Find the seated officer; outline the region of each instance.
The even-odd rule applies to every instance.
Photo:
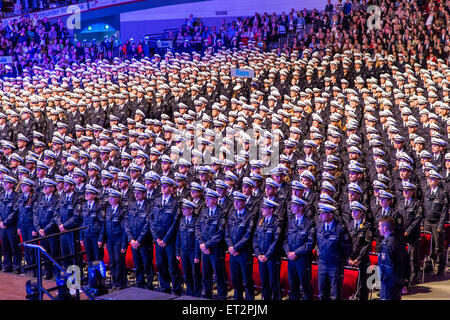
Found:
[[[378,256],[378,263],[381,281],[380,296],[381,300],[401,300],[401,293],[404,286],[404,280],[407,279],[407,254],[405,246],[397,238],[394,231],[395,229],[395,222],[391,216],[385,216],[380,219],[378,226],[379,232],[384,238],[381,243]]]
[[[181,208],[183,216],[179,219],[177,231],[176,246],[176,251],[177,259],[181,259],[183,274],[186,286],[186,294],[190,296],[199,297],[201,296],[202,287],[201,270],[200,257],[201,253],[199,245],[195,235],[195,227],[200,218],[199,215],[195,215],[196,204],[186,199],[183,198]]]
[[[252,274],[253,269],[252,240],[255,223],[255,214],[246,206],[247,196],[242,193],[235,191],[233,196],[234,202],[234,208],[229,212],[227,224],[226,223],[225,239],[230,255],[230,269],[234,290],[234,300],[242,300],[244,286],[246,294],[246,300],[254,300],[254,290]]]
[[[153,247],[151,234],[148,229],[145,229],[145,225],[152,206],[150,202],[146,197],[147,188],[143,184],[136,182],[133,187],[135,201],[130,202],[125,220],[125,230],[127,234],[128,242],[130,243],[135,269],[137,286],[141,288],[145,288],[153,290],[153,279],[154,275],[153,266]]]
[[[321,221],[317,228],[318,266],[319,296],[321,300],[327,300],[331,299],[336,300],[341,299],[341,293],[343,282],[344,264],[351,252],[351,239],[346,227],[340,223],[335,219],[334,215],[336,207],[326,204],[319,203],[319,214]]]
[[[366,282],[367,274],[367,268],[370,263],[369,256],[369,252],[371,248],[372,240],[372,227],[370,223],[366,221],[365,217],[366,215],[367,207],[356,201],[350,202],[351,215],[354,221],[348,225],[349,232],[352,239],[352,250],[348,261],[348,265],[358,268],[360,272],[360,283],[359,300],[368,300],[368,290]]]
[[[315,245],[315,226],[314,221],[309,218],[305,213],[305,207],[309,204],[301,198],[293,196],[290,208],[291,214],[289,215],[287,233],[283,247],[288,259],[288,277],[291,290],[290,295],[290,300],[299,300],[301,290],[303,293],[302,300],[312,300],[313,296],[311,281],[311,266],[312,250]]]
[[[224,239],[225,233],[226,215],[218,205],[219,194],[213,190],[208,188],[205,193],[206,206],[200,214],[200,220],[196,227],[196,235],[202,254],[201,260],[202,260],[203,283],[204,295],[205,298],[212,299],[212,288],[213,272],[215,275],[218,294],[216,299],[226,299],[227,293],[227,288],[225,274],[225,244]]]
[[[280,279],[281,252],[280,247],[281,243],[282,221],[284,221],[274,214],[279,204],[264,197],[261,207],[261,214],[254,233],[253,242],[254,255],[257,257],[262,288],[262,296],[264,300],[281,300]]]

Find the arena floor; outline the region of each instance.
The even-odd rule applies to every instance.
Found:
[[[424,284],[420,284],[416,286],[406,295],[401,298],[404,300],[450,300],[450,270],[448,269],[443,280],[437,281],[431,279],[426,276]],[[26,276],[0,272],[0,300],[25,300],[25,285],[27,281],[34,278],[28,277]],[[44,287],[49,288],[55,285],[54,281],[43,280]],[[233,292],[229,291],[228,296],[232,300]],[[88,299],[81,293],[81,299],[83,300]],[[377,294],[374,294],[372,299],[378,299]],[[261,299],[261,295],[256,295],[257,300]],[[51,300],[46,296],[44,296],[44,300]]]

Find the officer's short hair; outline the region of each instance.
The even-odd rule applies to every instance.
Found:
[[[395,227],[395,222],[393,218],[389,216],[385,216],[381,218],[379,223],[383,224],[381,225],[386,225],[389,231],[392,232],[394,231]]]

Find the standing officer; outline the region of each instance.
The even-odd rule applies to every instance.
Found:
[[[199,243],[200,250],[202,251],[202,270],[204,294],[204,298],[212,299],[212,284],[213,272],[215,275],[218,294],[216,299],[226,299],[227,293],[227,288],[225,274],[225,243],[224,239],[225,233],[226,215],[218,205],[218,200],[221,195],[212,189],[206,188],[205,195],[206,206],[200,214],[200,220],[196,227],[196,237]]]
[[[321,300],[328,300],[330,299],[337,300],[341,299],[341,291],[343,283],[344,265],[350,254],[352,245],[350,236],[346,227],[340,223],[335,219],[334,214],[337,208],[328,204],[319,203],[319,215],[321,221],[317,228],[317,243],[319,260],[318,261],[319,296]]]
[[[87,255],[88,262],[91,263],[95,261],[103,259],[103,252],[102,248],[103,240],[100,235],[105,219],[105,210],[98,198],[100,191],[92,185],[88,184],[85,190],[85,201],[82,206],[81,213],[81,226],[87,228],[80,231],[80,243],[85,247]]]
[[[25,242],[36,238],[38,234],[33,223],[33,212],[36,205],[38,196],[35,194],[33,189],[34,185],[33,181],[25,177],[23,177],[20,184],[22,193],[19,197],[16,204],[18,209],[18,232],[22,237],[22,241]],[[28,266],[36,264],[35,249],[26,247],[25,250],[25,259],[27,266],[23,270],[28,270],[25,274],[30,274],[33,278],[36,274],[36,269],[34,268],[30,269]]]
[[[315,245],[316,230],[314,221],[305,214],[305,207],[309,204],[301,198],[293,196],[291,202],[290,211],[293,213],[288,215],[288,221],[287,232],[283,247],[288,259],[288,278],[291,291],[290,296],[290,300],[300,300],[300,291],[303,292],[302,300],[313,300],[313,294],[311,280],[311,266],[312,250]]]
[[[17,182],[16,179],[8,175],[3,175],[3,185],[4,189],[0,196],[0,229],[1,241],[3,249],[3,263],[5,272],[10,272],[14,271],[16,274],[20,274],[21,262],[21,254],[18,246],[19,238],[17,231],[18,209],[16,202],[18,201],[19,195],[14,191],[14,187]]]
[[[445,190],[441,187],[440,182],[442,180],[442,176],[434,170],[430,170],[428,178],[428,182],[429,188],[425,193],[423,206],[424,210],[424,230],[432,233],[434,251],[431,257],[436,261],[435,266],[434,274],[439,277],[443,275],[444,273],[446,262],[445,263],[444,244],[444,224],[446,220],[448,211],[448,196]]]
[[[367,275],[367,268],[370,262],[369,257],[372,241],[372,226],[366,219],[367,207],[356,201],[350,203],[351,216],[352,216],[354,222],[349,224],[349,231],[352,241],[352,250],[348,261],[349,265],[358,268],[360,273],[360,282],[361,284],[359,292],[359,300],[368,300],[368,290],[366,281]]]
[[[416,196],[417,185],[407,182],[402,182],[402,190],[403,199],[400,199],[397,204],[397,211],[402,215],[405,227],[405,231],[403,235],[405,242],[409,244],[410,266],[410,272],[409,283],[410,285],[418,282],[420,269],[419,260],[420,228],[423,218],[423,207],[422,202]]]
[[[179,203],[173,195],[176,182],[172,179],[166,176],[161,178],[161,196],[155,199],[153,203],[153,209],[149,227],[155,243],[155,250],[157,267],[159,271],[159,281],[163,292],[167,293],[171,293],[170,284],[172,280],[172,287],[174,294],[181,295],[181,279],[180,272],[175,250],[176,242],[176,224],[179,211]]]
[[[407,254],[405,246],[397,238],[394,231],[395,229],[395,222],[393,218],[389,216],[385,216],[380,219],[378,226],[380,233],[384,238],[380,246],[378,258],[378,264],[380,271],[381,286],[380,291],[380,298],[383,300],[401,300],[401,293],[404,286],[404,281],[407,277]]]
[[[230,266],[231,278],[234,289],[234,300],[243,300],[243,290],[245,286],[246,300],[254,300],[254,288],[252,274],[253,268],[252,241],[255,224],[255,219],[256,215],[246,206],[247,196],[242,193],[236,191],[233,196],[234,202],[234,209],[230,210],[226,226],[225,235],[225,239],[230,255]]]
[[[35,228],[38,232],[40,237],[44,237],[48,235],[58,233],[58,227],[54,220],[56,213],[56,209],[58,202],[58,197],[54,194],[56,189],[56,182],[48,178],[44,178],[43,183],[43,192],[34,208],[33,219]],[[51,238],[44,239],[40,241],[40,245],[54,258],[58,257],[60,252],[59,248],[58,237],[49,237]],[[53,277],[52,266],[52,261],[47,261],[44,266],[45,278],[48,280]]]
[[[253,239],[253,245],[254,253],[258,260],[259,271],[262,288],[262,296],[264,300],[281,300],[280,279],[281,254],[280,245],[283,219],[274,213],[279,205],[279,204],[264,197],[261,207],[261,217],[256,227]]]
[[[379,190],[379,197],[381,206],[379,208],[374,218],[376,226],[383,216],[389,216],[393,218],[395,222],[395,232],[400,240],[404,233],[404,227],[403,218],[401,214],[393,207],[394,199],[394,195],[391,193],[384,190]],[[376,232],[375,236],[377,251],[382,240],[382,236]]]
[[[153,290],[153,280],[154,274],[152,260],[153,262],[153,245],[150,231],[144,228],[151,210],[151,205],[150,201],[146,199],[146,195],[147,189],[142,183],[135,183],[134,190],[135,201],[132,201],[129,205],[127,214],[125,220],[125,228],[128,240],[131,246],[136,276],[136,283],[139,288],[145,288]]]
[[[80,225],[80,217],[82,202],[80,195],[74,192],[75,184],[75,180],[68,176],[64,176],[64,193],[60,198],[57,207],[55,219],[59,229],[61,232],[76,228]],[[70,232],[60,235],[60,242],[61,256],[63,257],[75,254],[75,236],[73,232]],[[66,269],[71,263],[71,261],[75,261],[75,257],[64,258],[61,265]]]
[[[126,281],[125,256],[128,244],[124,224],[124,219],[126,215],[126,208],[121,204],[122,194],[118,191],[110,188],[109,195],[109,203],[111,205],[107,207],[105,215],[105,222],[99,237],[102,239],[102,244],[106,242],[106,247],[108,251],[110,266],[112,277],[111,290],[124,289],[126,286]]]
[[[196,226],[201,216],[195,214],[196,204],[186,199],[182,199],[182,217],[180,217],[177,230],[176,248],[177,254],[177,259],[181,259],[184,278],[186,286],[186,294],[190,296],[201,297],[202,287],[201,269],[200,258],[201,253],[198,241],[196,238],[195,231]]]

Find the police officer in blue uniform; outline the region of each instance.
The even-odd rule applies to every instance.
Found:
[[[88,184],[85,189],[85,201],[82,206],[81,213],[81,226],[87,228],[80,231],[80,243],[86,248],[87,259],[89,263],[103,259],[103,240],[100,235],[105,219],[105,210],[98,198],[100,191],[92,185]]]
[[[56,211],[55,222],[57,223],[58,227],[61,232],[79,227],[81,221],[80,216],[82,203],[83,199],[74,190],[76,184],[74,179],[68,176],[64,176],[64,194],[59,200]],[[75,254],[75,236],[72,232],[71,232],[60,235],[60,242],[61,256],[63,257]],[[65,269],[76,260],[74,257],[69,257],[62,260],[62,265]]]
[[[102,239],[102,243],[106,243],[106,248],[108,251],[110,266],[112,276],[111,289],[113,290],[126,288],[126,270],[125,257],[128,244],[124,225],[124,221],[126,214],[126,208],[121,204],[122,194],[118,191],[110,188],[109,195],[109,205],[106,210],[105,217],[105,222],[100,233],[100,239]]]
[[[43,186],[42,194],[38,202],[34,208],[33,218],[35,229],[38,231],[39,237],[44,237],[53,234],[58,233],[58,227],[55,221],[56,208],[58,203],[58,197],[54,194],[56,189],[56,182],[48,178],[44,178],[42,188]],[[46,239],[40,240],[40,244],[53,258],[57,258],[60,252],[59,247],[59,241],[58,237],[51,237]],[[44,266],[44,275],[47,280],[51,279],[53,277],[52,266],[52,261],[47,261]]]
[[[447,222],[449,200],[445,189],[441,185],[440,183],[443,177],[437,172],[433,170],[430,170],[427,183],[429,187],[425,193],[423,206],[424,212],[424,231],[432,232],[433,248],[432,258],[435,262],[434,276],[441,277],[444,273],[446,264],[444,250],[444,225],[446,220]]]
[[[420,263],[420,257],[419,253],[420,243],[420,226],[423,220],[423,208],[422,201],[416,196],[417,185],[409,182],[402,182],[402,193],[403,197],[398,201],[396,210],[402,215],[404,221],[405,229],[403,236],[405,241],[409,246],[410,272],[409,285],[417,283],[419,279]]]
[[[317,227],[318,266],[319,296],[320,300],[328,300],[330,299],[337,300],[341,299],[341,292],[343,283],[344,265],[348,258],[351,252],[352,244],[350,236],[346,227],[335,219],[334,214],[337,208],[329,204],[319,203],[318,208],[321,221]]]
[[[394,231],[395,229],[395,222],[393,218],[389,216],[385,216],[380,219],[378,226],[380,233],[384,238],[380,246],[378,258],[378,265],[380,273],[381,286],[380,289],[380,298],[383,300],[401,300],[402,289],[405,285],[405,279],[407,279],[408,269],[407,254],[405,246],[402,243],[397,237]]]
[[[22,235],[22,241],[25,242],[36,238],[38,234],[33,223],[33,212],[36,205],[38,196],[35,194],[33,189],[34,185],[33,181],[25,177],[23,177],[20,183],[22,194],[20,195],[16,204],[18,209],[18,233]],[[36,264],[35,249],[25,247],[25,260],[27,265],[24,269],[25,273],[35,277],[36,274],[36,269],[26,267]]]
[[[159,271],[159,280],[162,291],[171,294],[170,283],[172,280],[172,289],[174,294],[181,295],[181,277],[179,268],[179,264],[176,258],[176,224],[179,213],[179,203],[173,195],[176,182],[172,179],[168,177],[161,177],[161,196],[154,200],[153,209],[149,227],[155,243],[155,250],[157,267]]]
[[[286,231],[286,236],[283,247],[288,259],[288,278],[291,291],[289,299],[294,300],[299,300],[301,291],[303,300],[312,300],[313,296],[311,280],[311,267],[312,251],[315,245],[316,239],[316,231],[314,221],[307,216],[305,208],[308,204],[306,201],[298,197],[293,196],[289,210],[293,214],[288,214],[288,225]]]
[[[212,189],[206,188],[205,195],[206,206],[200,214],[200,220],[196,227],[196,237],[199,243],[200,248],[202,252],[202,277],[204,293],[204,298],[212,299],[212,281],[214,272],[217,286],[217,299],[226,299],[227,295],[227,289],[225,273],[225,240],[224,242],[225,233],[226,215],[218,205],[218,200],[221,195]]]
[[[282,221],[284,220],[274,213],[279,206],[279,204],[264,197],[261,206],[261,217],[257,223],[253,239],[253,245],[254,253],[258,260],[258,264],[262,289],[262,296],[264,300],[281,300],[280,279],[281,254],[282,228]]]
[[[256,215],[252,213],[246,205],[247,200],[247,196],[240,192],[235,191],[233,195],[234,203],[234,209],[230,210],[226,226],[225,235],[225,241],[227,245],[230,256],[230,268],[231,278],[234,289],[234,300],[243,300],[243,292],[245,287],[246,300],[254,300],[254,288],[252,275],[253,269],[252,242],[253,234],[255,227],[255,221]]]
[[[136,277],[136,285],[141,288],[145,288],[153,290],[153,281],[154,273],[152,261],[153,259],[153,243],[150,231],[144,228],[152,207],[150,202],[146,197],[147,188],[143,184],[136,182],[133,188],[135,201],[132,201],[129,205],[125,221],[125,228],[127,235],[128,242],[130,243],[131,247]]]
[[[184,199],[182,201],[182,216],[178,221],[176,245],[176,250],[177,258],[181,259],[184,278],[186,286],[186,294],[190,296],[199,297],[201,296],[202,289],[201,266],[200,261],[201,253],[198,241],[195,234],[195,228],[200,218],[195,212],[197,205],[191,201]]]
[[[19,197],[18,193],[15,192],[14,187],[18,181],[14,178],[8,175],[3,175],[3,183],[4,189],[0,196],[0,229],[1,241],[3,249],[3,267],[5,272],[10,272],[14,271],[18,275],[21,271],[21,254],[18,246],[19,238],[17,231],[18,209],[16,203]]]
[[[350,204],[350,209],[353,223],[349,223],[349,231],[352,241],[352,250],[348,261],[349,265],[358,268],[360,273],[360,281],[359,300],[368,300],[368,290],[366,281],[367,277],[367,268],[370,262],[369,255],[372,243],[372,226],[366,219],[367,207],[356,201],[352,201]]]

